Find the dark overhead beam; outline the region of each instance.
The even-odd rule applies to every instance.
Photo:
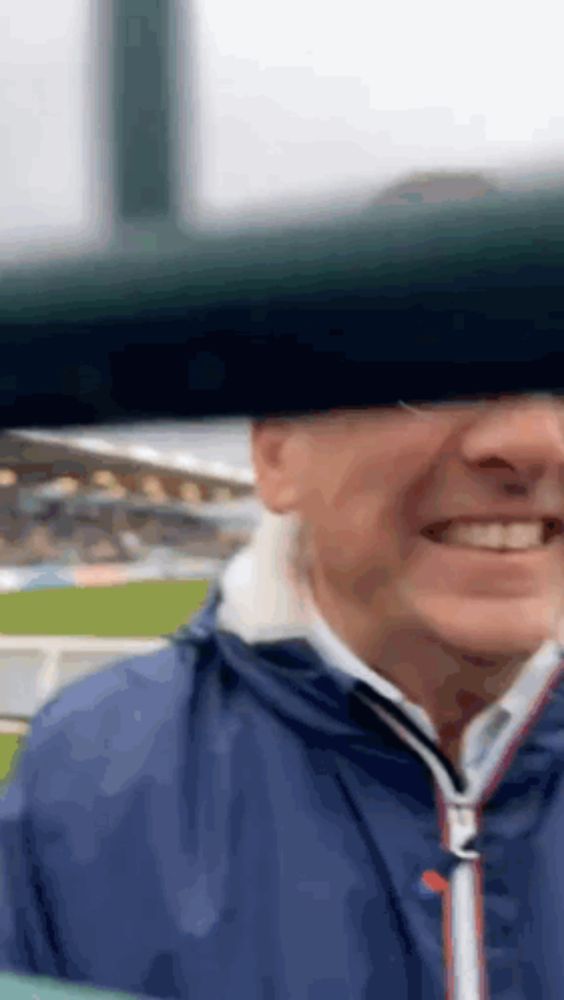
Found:
[[[219,236],[196,236],[185,253],[120,255],[30,269],[14,267],[0,274],[0,420],[3,427],[101,422],[105,420],[252,414],[355,405],[386,404],[397,398],[428,399],[451,395],[564,389],[564,220],[562,191],[540,194],[496,196],[488,204],[408,208],[376,208],[371,215],[297,227],[260,228]]]

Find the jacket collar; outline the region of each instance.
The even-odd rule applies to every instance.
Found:
[[[237,554],[227,568],[220,582],[221,600],[218,608],[217,625],[220,630],[236,635],[248,644],[267,643],[288,639],[307,638],[307,616],[303,594],[297,583],[295,564],[298,529],[297,521],[292,516],[278,516],[264,511],[262,520],[249,546]]]

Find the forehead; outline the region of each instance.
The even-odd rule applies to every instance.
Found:
[[[396,407],[375,407],[362,409],[344,409],[321,413],[301,418],[294,422],[294,427],[298,432],[317,440],[327,437],[334,437],[344,441],[353,437],[357,438],[370,435],[378,428],[400,426],[406,422],[402,419],[402,412]]]
[[[302,460],[307,462],[312,472],[328,474],[346,465],[362,463],[369,459],[381,462],[388,460],[393,453],[398,454],[408,445],[410,436],[406,431],[405,415],[395,409],[371,408],[362,410],[341,410],[310,416],[293,422],[290,431],[290,439],[296,442],[297,454],[302,454]]]
[[[385,425],[387,427],[400,426],[404,428],[406,415],[449,419],[468,418],[494,409],[506,412],[516,407],[523,413],[539,404],[548,404],[560,412],[564,412],[564,396],[545,393],[521,394],[515,395],[496,395],[480,398],[454,398],[413,402],[398,400],[394,404],[362,408],[345,408],[298,418],[303,428],[308,428],[314,431],[336,432],[353,429],[359,431]]]
[[[360,428],[372,426],[377,422],[395,411],[395,407],[368,407],[359,409],[346,408],[308,415],[298,417],[294,422],[299,428],[315,432],[322,431],[340,430],[355,427]]]

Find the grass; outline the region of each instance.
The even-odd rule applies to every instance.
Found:
[[[191,617],[204,601],[209,585],[208,581],[168,581],[135,583],[121,586],[107,587],[49,589],[0,595],[0,635],[52,635],[139,638],[155,637],[172,632]]]
[[[209,587],[208,581],[168,581],[142,583],[100,588],[73,588],[49,589],[0,595],[0,635],[51,635],[137,638],[151,638],[172,632],[191,617],[204,601]],[[0,732],[0,785],[9,775],[23,737]]]
[[[0,734],[0,783],[4,781],[9,775],[17,752],[22,741],[22,737],[10,734]]]

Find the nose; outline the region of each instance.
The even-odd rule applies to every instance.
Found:
[[[548,473],[564,470],[564,403],[559,400],[529,400],[502,401],[482,410],[465,430],[461,443],[462,459],[475,469],[494,470],[511,475],[512,479],[532,481]]]

